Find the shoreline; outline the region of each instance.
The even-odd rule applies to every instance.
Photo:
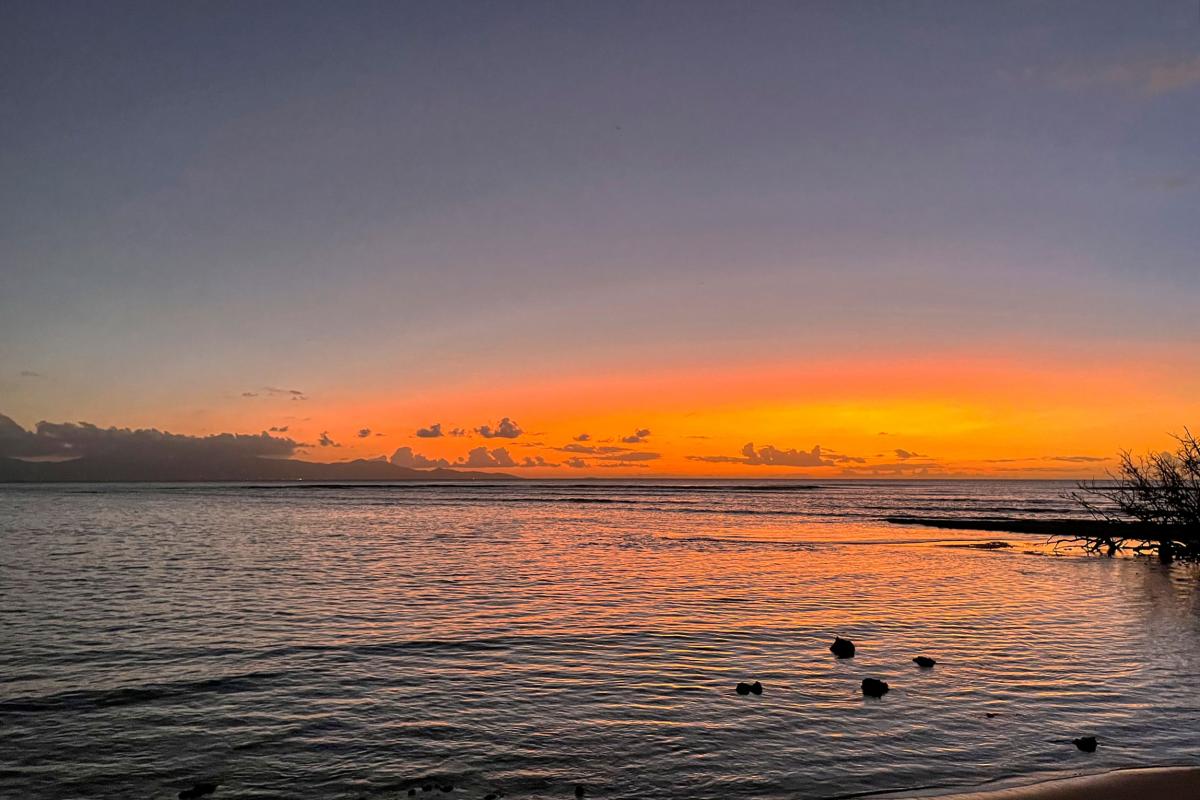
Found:
[[[1070,800],[1151,800],[1158,797],[1187,798],[1200,798],[1200,766],[1121,767],[1098,773],[1070,775],[1066,777],[1045,777],[1030,783],[1003,785],[967,790],[904,790],[879,794],[859,795],[865,800],[889,798],[900,800]],[[1007,779],[998,783],[1008,783]]]

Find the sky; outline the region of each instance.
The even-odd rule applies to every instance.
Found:
[[[1104,470],[1117,450],[1167,447],[1171,431],[1200,426],[1200,16],[1196,2],[645,2],[51,3],[8,0],[0,45],[0,411],[24,427],[73,421],[201,436],[227,432],[287,436],[309,460],[391,457],[399,464],[468,463],[533,476],[1085,476]]]

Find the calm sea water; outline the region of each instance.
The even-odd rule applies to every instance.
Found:
[[[360,486],[0,486],[0,796],[16,798],[171,797],[195,780],[219,779],[218,797],[390,798],[429,781],[456,786],[450,797],[567,798],[579,782],[596,798],[832,798],[873,791],[949,789],[1020,775],[1100,770],[1129,764],[1200,764],[1200,583],[1196,571],[1136,560],[1046,554],[1035,538],[891,527],[878,519],[889,512],[1069,516],[1064,484],[987,482],[823,483],[818,487],[733,483]],[[941,547],[948,540],[1001,539],[1020,544],[1005,552]],[[858,657],[837,662],[826,649],[835,633],[855,639]],[[858,684],[866,675],[886,679],[893,691],[881,700],[863,699]],[[1078,753],[1069,740],[1085,733],[1101,737],[1098,753]],[[761,680],[764,696],[737,696],[735,683]],[[922,672],[910,660],[920,653],[937,658],[937,668]]]

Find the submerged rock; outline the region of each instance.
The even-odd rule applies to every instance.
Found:
[[[838,659],[847,658],[852,658],[855,654],[855,644],[850,640],[835,636],[835,640],[829,649]]]
[[[1095,752],[1098,745],[1097,739],[1095,736],[1079,737],[1072,740],[1076,747],[1081,751],[1089,753]]]
[[[751,685],[744,682],[739,682],[736,686],[736,690],[737,694],[742,695],[748,695],[752,690]]]
[[[761,695],[763,692],[763,688],[761,682],[756,681],[750,685],[750,692],[756,695]]]
[[[889,691],[889,686],[886,682],[872,678],[865,678],[862,682],[862,692],[865,696],[880,698]]]
[[[214,782],[199,782],[194,784],[191,788],[183,790],[178,793],[179,800],[194,800],[209,795],[214,794],[217,788],[218,784]]]
[[[937,663],[934,659],[924,656],[916,656],[913,660],[920,668],[932,668]]]

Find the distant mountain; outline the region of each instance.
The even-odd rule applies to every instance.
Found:
[[[68,461],[31,461],[0,457],[0,482],[185,482],[208,481],[343,481],[466,481],[521,480],[512,474],[442,469],[421,470],[397,466],[381,460],[357,460],[345,462],[321,463],[279,458],[241,457],[213,461],[171,457],[149,458],[143,454],[136,457],[124,457],[120,454],[86,456]]]

